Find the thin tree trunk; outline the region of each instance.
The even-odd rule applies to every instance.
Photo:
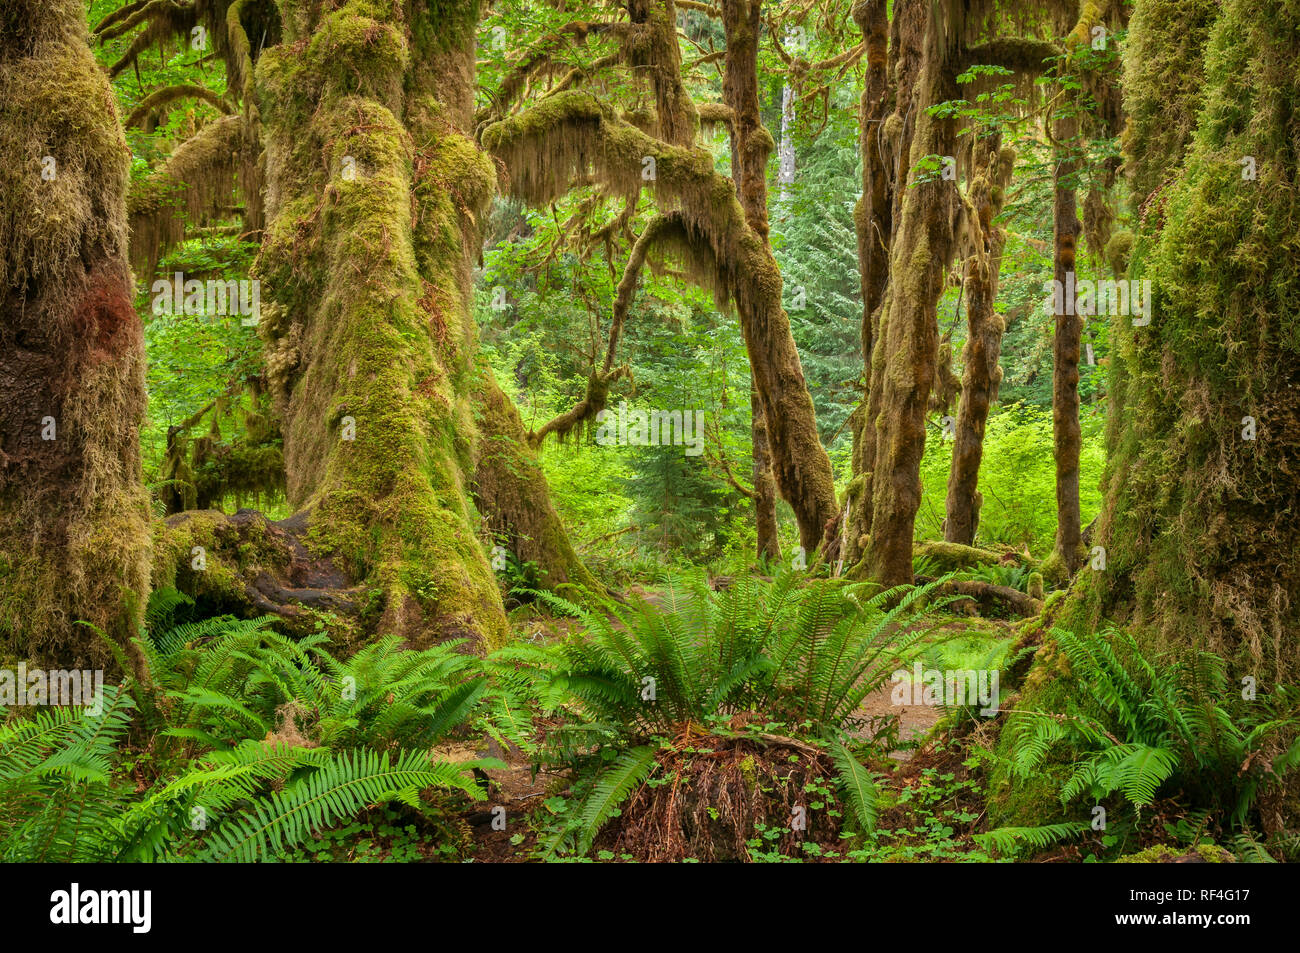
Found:
[[[149,591],[150,511],[141,473],[139,432],[145,409],[143,338],[127,259],[126,196],[130,159],[109,82],[88,49],[85,4],[78,0],[12,3],[0,19],[0,155],[4,156],[6,182],[0,190],[0,655],[32,660],[49,669],[112,665],[110,653],[81,622],[88,622],[133,652],[129,639],[138,635]],[[144,677],[143,660],[133,657],[136,674]]]
[[[1014,155],[1001,149],[1002,134],[994,133],[976,143],[970,201],[976,216],[971,225],[975,247],[966,264],[965,295],[967,302],[968,336],[963,355],[964,369],[956,422],[954,447],[946,500],[945,540],[969,546],[974,544],[982,499],[977,489],[985,431],[990,405],[995,401],[1002,374],[999,361],[1004,322],[994,309],[1005,231],[993,222],[1001,210],[1004,191],[1013,170]]]
[[[1080,466],[1081,432],[1079,417],[1079,368],[1082,328],[1075,301],[1077,237],[1081,230],[1074,179],[1080,166],[1072,153],[1077,148],[1078,120],[1074,116],[1060,120],[1057,130],[1058,149],[1054,174],[1054,279],[1060,292],[1055,297],[1060,304],[1054,316],[1053,418],[1057,513],[1056,553],[1071,576],[1083,562],[1082,528],[1080,509]]]
[[[773,563],[780,559],[780,547],[777,529],[776,510],[776,489],[771,469],[766,426],[763,411],[756,387],[751,382],[751,400],[753,461],[752,476],[757,535],[756,548],[756,558]]]
[[[821,542],[823,533],[834,515],[834,486],[816,478],[829,476],[829,461],[821,447],[806,386],[784,310],[765,332],[756,327],[745,332],[754,368],[754,390],[763,418],[762,434],[755,424],[755,503],[759,521],[759,554],[778,550],[775,533],[775,499],[758,467],[760,456],[774,461],[777,454],[791,462],[785,468],[788,497],[797,510],[813,517],[800,520],[801,544],[809,555]],[[727,48],[723,88],[724,102],[732,108],[733,172],[739,200],[750,229],[762,243],[761,254],[779,278],[769,239],[767,167],[774,143],[771,134],[762,124],[758,94],[757,59],[762,7],[757,0],[723,0],[722,9]],[[773,419],[782,415],[778,402],[807,401],[804,426],[811,427],[811,434],[804,434],[793,419]],[[769,354],[785,367],[780,385],[773,386]],[[797,436],[804,449],[786,445],[786,441]],[[812,459],[792,459],[795,453],[812,455]],[[787,379],[791,372],[797,375],[797,384]]]

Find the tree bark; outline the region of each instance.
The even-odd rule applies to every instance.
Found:
[[[6,167],[0,195],[0,655],[29,659],[49,669],[111,665],[110,653],[81,622],[90,623],[132,652],[129,640],[139,633],[149,589],[149,506],[141,475],[139,431],[145,408],[143,339],[127,257],[126,198],[130,158],[109,82],[88,48],[85,5],[78,0],[13,0],[0,15],[0,151]],[[144,674],[138,654],[132,664]]]

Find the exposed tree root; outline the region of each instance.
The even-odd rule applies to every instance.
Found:
[[[663,783],[642,785],[625,803],[621,816],[608,826],[596,844],[647,862],[670,862],[693,858],[703,861],[750,861],[751,849],[746,842],[766,831],[781,830],[780,838],[763,839],[764,848],[798,856],[800,842],[811,841],[828,848],[838,844],[841,818],[832,814],[833,798],[828,792],[834,785],[835,768],[829,756],[810,745],[784,738],[737,738],[691,736],[673,750],[661,750],[653,777]]]

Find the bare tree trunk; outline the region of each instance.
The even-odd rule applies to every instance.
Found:
[[[946,498],[945,541],[969,545],[974,543],[982,500],[977,489],[987,418],[1002,376],[999,360],[1004,321],[994,309],[1005,231],[993,221],[1001,210],[1004,191],[1012,173],[1015,154],[1002,149],[1000,132],[980,140],[976,145],[970,200],[976,217],[971,226],[975,246],[966,264],[965,293],[967,301],[968,336],[963,355],[964,371],[956,422],[954,448]]]
[[[0,149],[7,179],[0,191],[0,655],[30,659],[48,668],[112,664],[110,653],[80,621],[90,623],[127,648],[139,631],[149,590],[150,511],[141,473],[139,430],[145,409],[143,340],[127,258],[126,195],[130,158],[108,80],[88,49],[85,4],[78,0],[10,0],[0,18]],[[144,675],[141,659],[134,658],[137,674]]]

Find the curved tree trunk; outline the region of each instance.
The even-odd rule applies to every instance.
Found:
[[[108,81],[88,48],[84,4],[78,0],[11,0],[0,11],[0,150],[5,166],[0,194],[0,653],[32,659],[47,667],[79,667],[110,662],[109,653],[79,621],[89,622],[124,645],[139,632],[149,588],[149,506],[141,475],[139,431],[145,408],[143,339],[127,257],[125,197],[131,160]]]
[[[782,300],[782,278],[767,238],[765,187],[762,197],[762,232],[751,226],[740,196],[753,201],[755,177],[763,176],[774,141],[758,120],[756,79],[749,56],[734,56],[737,71],[730,82],[743,105],[734,118],[740,167],[736,184],[716,172],[709,153],[693,144],[699,115],[682,86],[671,0],[638,0],[628,6],[635,27],[624,40],[624,59],[645,69],[655,89],[660,137],[649,135],[619,116],[614,109],[589,92],[567,91],[553,94],[529,109],[489,126],[483,133],[483,144],[506,165],[513,194],[537,205],[567,193],[571,183],[591,174],[620,192],[631,193],[648,184],[665,207],[672,207],[675,225],[663,239],[686,259],[690,276],[736,306],[766,423],[776,488],[794,509],[802,544],[810,554],[819,546],[826,526],[837,515],[833,475],[816,427],[814,409]],[[738,17],[737,47],[758,42],[749,3],[736,3],[726,15]],[[688,118],[691,129],[689,140],[682,131]]]
[[[723,0],[722,9],[727,48],[724,76],[723,100],[731,110],[732,167],[739,200],[751,229],[762,238],[770,255],[768,200],[766,173],[773,141],[769,132],[762,124],[758,98],[757,61],[760,20],[760,3],[746,0]],[[751,375],[752,450],[753,462],[752,472],[757,535],[756,554],[759,559],[777,560],[780,555],[775,506],[776,492],[765,407],[756,377]]]
[[[308,548],[334,556],[352,576],[380,595],[371,609],[381,630],[400,633],[417,644],[456,635],[491,644],[505,639],[507,627],[496,579],[476,535],[469,499],[477,436],[473,415],[475,330],[470,311],[471,261],[478,249],[480,220],[495,187],[494,169],[471,139],[476,3],[450,5],[428,0],[351,0],[329,11],[311,0],[281,0],[284,42],[262,54],[255,72],[267,143],[267,232],[256,270],[263,284],[263,321],[268,367],[283,422],[289,501],[306,512]]]
[[[945,541],[970,546],[974,544],[981,502],[977,487],[987,418],[1003,374],[999,364],[1001,339],[1006,325],[994,307],[1006,231],[993,222],[1001,210],[1004,192],[1014,167],[1014,153],[1001,148],[1001,133],[988,136],[976,144],[970,200],[975,215],[970,227],[975,247],[966,265],[965,283],[968,313],[968,336],[963,355],[964,371],[956,422],[954,447],[945,508]]]

